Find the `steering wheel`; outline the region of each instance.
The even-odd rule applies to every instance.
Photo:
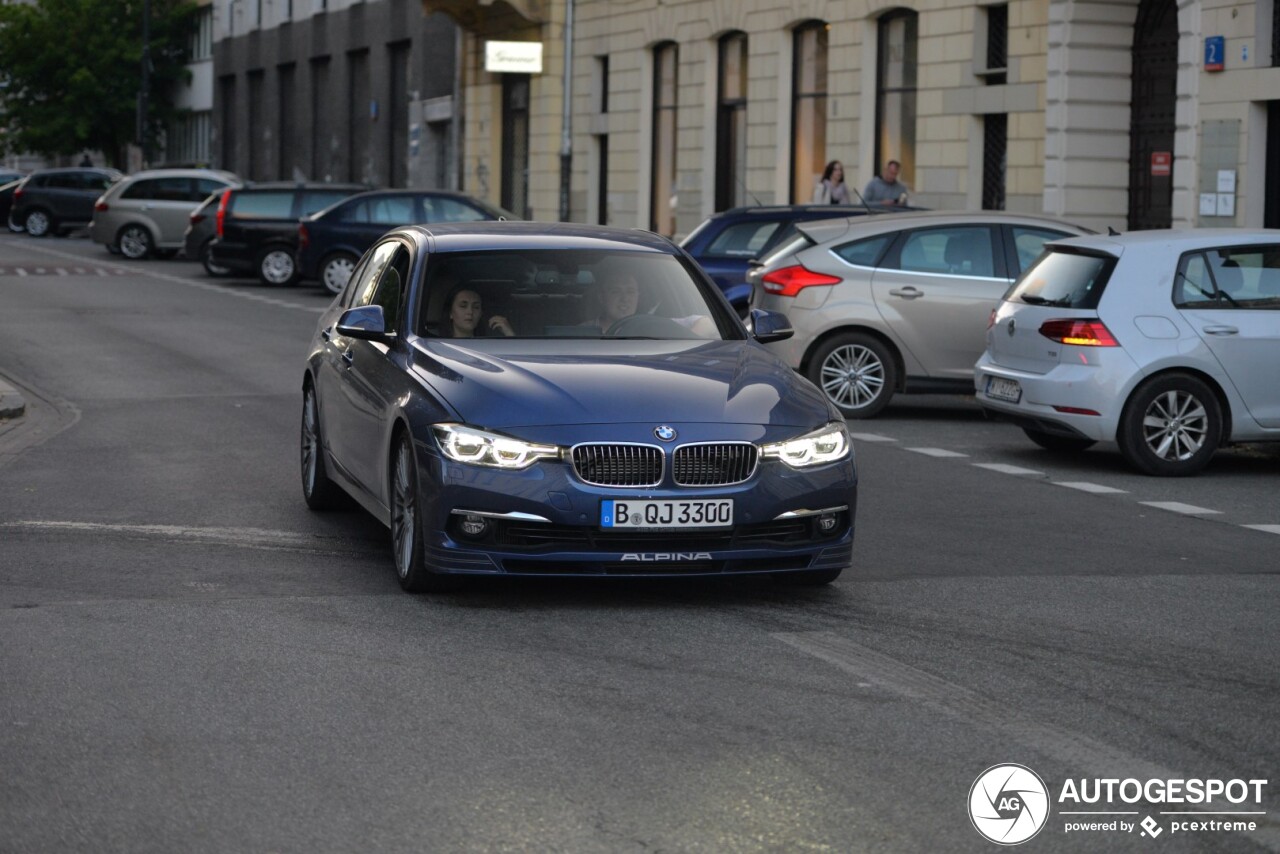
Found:
[[[639,337],[665,339],[674,338],[684,339],[698,337],[688,328],[670,318],[643,313],[639,313],[621,319],[613,323],[605,332],[605,337]]]

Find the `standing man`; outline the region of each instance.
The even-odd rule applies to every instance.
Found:
[[[888,205],[906,205],[908,200],[908,188],[898,180],[900,169],[900,163],[895,160],[891,160],[886,163],[883,177],[876,175],[866,186],[863,196],[868,203]]]

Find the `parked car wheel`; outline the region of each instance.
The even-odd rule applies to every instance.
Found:
[[[331,254],[325,259],[321,267],[320,279],[326,290],[335,295],[341,293],[348,282],[358,260],[352,254],[341,252]]]
[[[1096,444],[1094,440],[1057,435],[1029,428],[1023,428],[1023,432],[1032,442],[1049,451],[1060,453],[1071,453],[1083,451]]]
[[[133,260],[141,260],[146,258],[151,254],[153,247],[150,233],[144,226],[137,224],[130,224],[122,228],[117,236],[117,244],[122,255],[126,258]]]
[[[310,509],[319,511],[335,509],[344,504],[344,494],[338,485],[328,478],[323,449],[322,437],[314,389],[309,383],[304,390],[304,403],[301,424],[301,470],[304,499]]]
[[[1122,455],[1134,467],[1147,474],[1161,476],[1183,476],[1193,474],[1204,467],[1217,449],[1222,438],[1223,418],[1217,397],[1207,384],[1191,375],[1174,373],[1158,376],[1140,385],[1131,396],[1122,413],[1117,438]]]
[[[293,284],[296,277],[296,266],[293,256],[287,249],[280,247],[268,247],[259,256],[257,265],[260,280],[266,284],[281,286]]]
[[[53,222],[49,213],[42,208],[34,208],[26,213],[24,220],[25,231],[32,237],[46,237],[53,228]]]
[[[419,514],[420,508],[416,459],[412,444],[407,433],[401,433],[396,443],[391,471],[391,526],[394,558],[400,583],[403,589],[409,592],[440,592],[457,588],[460,582],[459,578],[433,572],[427,567]]]
[[[224,277],[230,275],[231,269],[218,264],[212,259],[212,243],[214,238],[209,238],[202,245],[199,251],[199,258],[207,274],[214,277]]]
[[[888,346],[873,336],[857,331],[837,335],[823,343],[814,353],[808,364],[807,375],[841,411],[848,418],[873,418],[888,404],[896,389],[897,373],[896,363]]]

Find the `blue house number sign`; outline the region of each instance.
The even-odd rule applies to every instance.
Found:
[[[1225,40],[1223,36],[1209,36],[1204,39],[1204,71],[1209,72],[1218,72],[1224,70],[1225,48]]]

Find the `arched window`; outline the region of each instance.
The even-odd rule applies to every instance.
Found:
[[[914,189],[917,65],[917,13],[900,8],[881,17],[878,24],[877,61],[876,136],[875,168],[878,175],[888,160],[897,160],[901,165],[900,180]]]
[[[673,42],[666,42],[653,47],[654,60],[652,168],[650,230],[670,237],[676,233],[676,179],[678,80],[678,46]]]
[[[792,131],[792,201],[796,203],[810,202],[816,182],[821,178],[826,159],[827,79],[828,25],[820,21],[805,23],[793,32]]]
[[[746,194],[746,117],[748,70],[747,39],[746,33],[734,32],[720,38],[718,56],[718,79],[715,208],[720,211],[745,204]]]

